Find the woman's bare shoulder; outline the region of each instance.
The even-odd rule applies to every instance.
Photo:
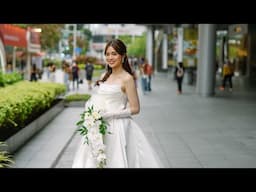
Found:
[[[125,72],[123,76],[124,81],[129,81],[133,80],[133,76],[127,72]]]
[[[124,84],[128,84],[134,82],[134,77],[130,74],[127,72],[125,72],[123,76],[123,82]]]

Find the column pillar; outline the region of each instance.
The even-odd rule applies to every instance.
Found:
[[[168,66],[168,37],[166,33],[163,34],[163,38],[162,51],[163,49],[162,56],[162,68],[163,70],[167,70]]]
[[[215,83],[215,70],[216,48],[216,24],[199,24],[199,33],[198,58],[197,79],[197,85],[196,89],[199,95],[204,96],[210,96],[214,95]]]
[[[153,44],[154,45],[153,43],[154,39],[153,35],[153,31],[152,27],[147,27],[146,45],[146,57],[148,60],[149,64],[152,64],[153,66],[153,46],[154,48]]]
[[[178,34],[177,41],[178,41],[177,46],[177,62],[183,62],[183,28],[178,28],[177,30]]]
[[[5,73],[6,61],[6,54],[3,42],[2,41],[0,37],[0,72],[1,70],[4,74]]]
[[[76,57],[76,45],[77,31],[77,24],[74,24],[73,27],[73,58],[75,61]]]

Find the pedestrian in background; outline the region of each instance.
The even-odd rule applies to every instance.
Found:
[[[146,76],[146,91],[150,91],[149,92],[152,90],[151,87],[151,81],[153,72],[153,68],[151,64],[149,64],[147,59],[145,59],[144,62],[144,73]]]
[[[145,69],[144,71],[145,67],[145,60],[146,59],[142,58],[141,63],[139,65],[140,76],[141,82],[141,89],[144,95],[146,94],[147,88],[147,75],[145,73]]]
[[[74,92],[75,88],[75,82],[77,86],[78,87],[76,87],[78,91],[79,87],[79,69],[77,64],[74,60],[72,63],[72,69],[71,67],[72,75],[72,87]]]
[[[227,61],[223,66],[223,77],[222,86],[220,88],[221,91],[225,90],[226,84],[227,81],[229,84],[229,91],[232,92],[233,86],[232,82],[232,78],[234,74],[234,69],[230,61],[228,59]]]
[[[182,83],[184,75],[185,67],[184,69],[183,62],[180,62],[176,65],[175,70],[175,76],[177,83],[177,94],[182,94]]]
[[[92,82],[92,79],[94,70],[94,66],[89,60],[85,67],[86,78],[88,85],[88,89],[91,90],[92,88],[92,84],[91,86]]]
[[[49,79],[51,82],[55,82],[55,77],[56,79],[55,75],[56,71],[56,67],[54,63],[50,62],[52,63],[49,63],[49,71],[50,75],[49,73]]]
[[[32,67],[30,77],[30,81],[37,81],[37,71],[36,64],[33,64]]]
[[[70,79],[72,78],[71,69],[69,63],[65,62],[64,62],[63,66],[64,78],[64,83],[66,86],[66,91],[69,92],[70,90]]]

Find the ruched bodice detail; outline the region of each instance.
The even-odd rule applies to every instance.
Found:
[[[96,102],[98,108],[108,111],[114,111],[121,110],[125,108],[126,108],[128,100],[126,95],[125,95],[121,89],[121,85],[117,84],[109,84],[101,83],[99,87],[96,94],[91,97],[91,101],[95,104]]]

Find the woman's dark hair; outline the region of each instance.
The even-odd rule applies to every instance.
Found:
[[[105,47],[104,54],[105,56],[107,50],[110,46],[114,48],[117,53],[125,57],[124,58],[122,61],[122,66],[125,70],[126,71],[130,74],[135,78],[134,72],[132,70],[129,63],[127,55],[127,50],[126,46],[121,40],[117,39],[113,39],[109,41],[108,41]],[[107,71],[102,79],[96,81],[96,85],[99,85],[100,82],[105,82],[111,74],[112,72],[112,68],[107,65]]]

